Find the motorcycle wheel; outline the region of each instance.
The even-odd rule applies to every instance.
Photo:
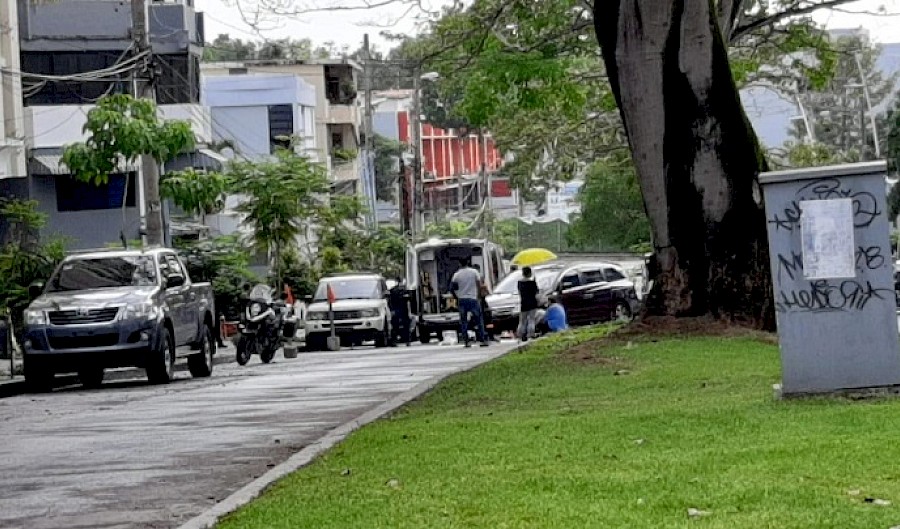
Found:
[[[252,353],[250,351],[248,345],[248,340],[245,336],[241,336],[238,341],[236,345],[236,359],[238,364],[242,366],[246,365],[249,361]]]
[[[260,358],[262,362],[267,364],[272,361],[276,353],[277,349],[273,348],[268,348],[260,353]]]

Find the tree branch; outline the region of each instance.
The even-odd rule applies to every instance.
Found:
[[[810,14],[821,9],[833,8],[838,6],[856,1],[857,0],[826,0],[821,2],[804,5],[804,2],[799,1],[791,7],[770,15],[764,15],[734,29],[730,37],[730,42],[732,43],[744,36],[758,29],[772,25],[786,18],[800,16]]]

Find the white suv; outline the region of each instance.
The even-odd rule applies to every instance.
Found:
[[[381,275],[370,273],[332,274],[321,279],[307,311],[306,320],[306,338],[308,350],[320,350],[325,348],[326,340],[331,334],[331,324],[329,315],[328,286],[335,296],[333,305],[335,333],[345,344],[358,345],[369,340],[374,340],[376,347],[386,347],[391,341],[391,314],[388,302],[388,291],[385,280]]]

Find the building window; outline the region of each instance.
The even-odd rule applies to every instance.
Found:
[[[344,136],[342,132],[331,132],[331,142],[332,150],[339,149],[344,149]]]
[[[125,189],[126,178],[124,174],[110,174],[108,184],[97,186],[92,183],[79,181],[68,175],[59,175],[55,180],[57,207],[58,212],[72,212],[79,211],[117,209],[122,207],[123,197],[127,207],[134,207],[136,202],[135,193],[135,177],[133,173],[128,179],[128,189]]]
[[[285,148],[290,148],[291,138],[294,134],[293,119],[293,109],[292,105],[273,105],[268,107],[268,113],[270,140],[270,152],[274,153],[278,147]]]

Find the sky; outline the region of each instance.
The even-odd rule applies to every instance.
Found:
[[[357,12],[348,11],[320,13],[305,15],[301,18],[287,18],[266,20],[261,24],[267,30],[262,33],[267,38],[309,38],[316,44],[321,44],[329,41],[355,49],[361,45],[363,34],[369,32],[371,40],[379,50],[385,51],[393,46],[379,34],[386,30],[392,33],[415,33],[417,23],[412,15],[404,16],[405,8],[396,5],[376,10]],[[878,12],[882,7],[889,13],[895,13],[899,16],[850,14],[845,12],[821,11],[815,18],[831,29],[865,27],[875,40],[882,43],[900,42],[900,0],[860,0],[841,7],[846,11],[863,12]],[[260,39],[243,20],[239,11],[234,6],[235,0],[195,0],[196,8],[205,13],[207,41],[212,41],[219,33],[229,33],[232,37]],[[332,5],[338,3],[358,5],[366,0],[295,0],[295,4]],[[449,0],[422,0],[427,9],[435,9],[453,2]],[[253,0],[240,0],[246,5],[252,4]]]

